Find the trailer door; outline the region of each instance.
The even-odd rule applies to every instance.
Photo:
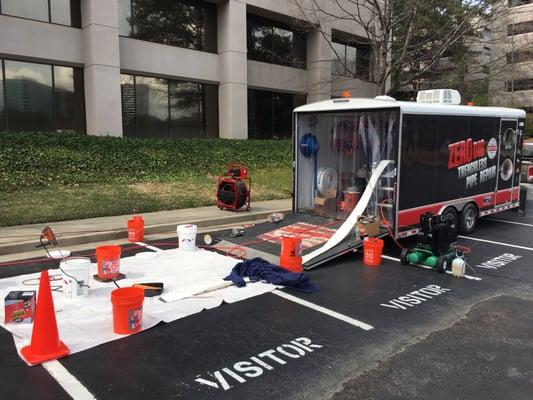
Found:
[[[516,168],[516,150],[518,142],[517,119],[502,119],[500,127],[498,155],[498,170],[496,187],[495,200],[496,205],[510,202],[518,200],[518,195],[513,188],[516,186],[515,180]]]

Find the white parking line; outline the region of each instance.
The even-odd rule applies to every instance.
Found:
[[[367,331],[374,329],[373,326],[339,313],[324,307],[315,304],[292,295],[286,293],[279,290],[275,290],[271,292],[271,293],[290,301],[294,302],[309,308],[313,309],[329,316],[335,318],[352,325]],[[148,248],[152,248],[156,251],[163,251],[153,246],[149,246],[141,242],[137,243]]]
[[[382,258],[398,262],[402,262],[399,258],[383,255],[382,254]],[[468,275],[465,274],[464,278],[471,280],[480,281],[482,280],[482,278]],[[409,265],[416,266],[422,268],[432,270],[436,270],[433,268],[428,266],[417,264],[411,264]],[[446,270],[445,273],[450,274],[452,275],[452,271]]]
[[[476,241],[489,243],[498,245],[503,246],[521,249],[526,250],[533,251],[533,248],[524,246],[517,245],[501,242],[478,238],[467,236],[463,236],[459,235],[458,237],[463,239],[472,240]]]
[[[373,326],[358,320],[352,318],[334,311],[330,309],[320,306],[287,293],[279,290],[275,290],[271,293],[290,301],[294,302],[337,319],[367,331],[374,329]]]
[[[42,365],[45,369],[74,400],[96,400],[96,397],[90,393],[88,389],[57,360],[54,360],[43,363]]]
[[[533,224],[524,223],[512,221],[504,220],[493,218],[483,218],[486,220],[494,221],[511,224],[524,226],[533,227]]]

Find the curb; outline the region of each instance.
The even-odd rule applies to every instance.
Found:
[[[292,209],[280,209],[278,210],[271,210],[253,213],[246,212],[242,212],[222,217],[187,220],[186,223],[194,224],[201,228],[224,225],[236,224],[244,222],[251,222],[264,219],[269,215],[275,212],[290,213]],[[61,247],[71,246],[110,240],[127,238],[127,227],[101,232],[61,237],[61,233],[57,234]],[[35,250],[36,246],[41,243],[37,240],[23,241],[17,243],[0,245],[0,256]],[[177,224],[185,223],[185,221],[145,226],[144,235],[167,233],[175,233]]]

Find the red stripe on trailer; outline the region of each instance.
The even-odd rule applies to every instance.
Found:
[[[496,204],[518,200],[519,192],[519,188],[512,188],[499,191],[495,193],[491,192],[469,197],[431,204],[406,210],[400,210],[398,214],[398,224],[399,228],[411,226],[419,224],[420,216],[425,213],[430,212],[434,214],[439,214],[447,207],[456,204],[463,204],[469,202],[473,202],[482,210],[495,205]],[[498,212],[504,210],[496,208],[489,211]],[[509,199],[506,201],[499,201],[502,199]],[[511,204],[508,208],[513,208]],[[480,213],[482,216],[487,214]]]

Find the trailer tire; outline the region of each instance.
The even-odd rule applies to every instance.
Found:
[[[462,234],[470,234],[476,229],[478,221],[478,212],[477,207],[472,203],[465,205],[465,206],[461,212],[459,220],[459,232]]]
[[[458,225],[458,215],[457,211],[454,207],[450,206],[451,207],[447,207],[442,213],[441,216],[444,218],[451,218],[452,220],[452,226],[457,229]]]
[[[445,256],[440,256],[438,259],[436,268],[439,272],[443,273],[447,270],[448,266],[448,262]]]
[[[402,265],[408,265],[409,263],[409,259],[408,261],[407,257],[410,251],[410,249],[404,248],[406,249],[402,249],[400,256],[400,260]]]

